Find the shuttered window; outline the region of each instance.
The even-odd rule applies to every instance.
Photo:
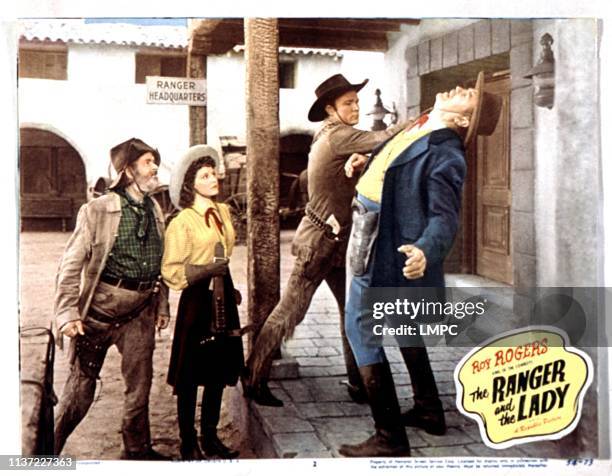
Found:
[[[42,79],[67,80],[67,52],[55,51],[27,50],[22,48],[19,53],[19,77],[24,78],[37,78]]]
[[[136,60],[135,83],[142,84],[146,82],[146,76],[181,77],[186,77],[186,57],[182,56],[166,56],[146,54],[136,54]]]
[[[279,88],[291,89],[295,88],[295,84],[296,68],[295,62],[291,61],[280,61],[279,64]]]

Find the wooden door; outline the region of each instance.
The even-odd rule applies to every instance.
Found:
[[[511,198],[510,161],[510,78],[506,76],[498,79],[493,78],[486,83],[485,90],[503,97],[503,105],[500,120],[494,133],[489,137],[478,136],[476,158],[476,214],[477,218],[476,243],[476,274],[512,285],[512,266],[510,216]]]
[[[20,206],[22,230],[64,230],[73,228],[78,210],[87,198],[85,167],[79,154],[73,147],[60,137],[48,131],[27,128],[21,130],[21,136],[19,164],[20,174]]]

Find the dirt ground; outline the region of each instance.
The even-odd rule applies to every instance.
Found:
[[[96,391],[96,397],[88,414],[68,440],[63,453],[82,460],[119,459],[122,447],[120,428],[124,388],[120,370],[120,355],[114,347],[109,350]],[[20,325],[22,329],[31,326],[49,326],[53,316],[54,281],[59,261],[70,234],[58,232],[25,232],[20,234]],[[154,357],[154,374],[150,400],[150,419],[153,445],[158,451],[178,458],[180,444],[176,414],[176,402],[170,386],[165,383],[169,359],[174,323],[174,319],[168,328],[157,335]],[[235,402],[242,400],[236,397],[237,388],[226,388],[220,426],[220,436],[227,444],[240,450],[240,458],[252,458],[256,456],[240,430],[240,424],[232,418],[229,401]],[[246,248],[240,245],[235,251],[231,266],[236,285],[246,296]],[[68,373],[68,364],[65,351],[57,351],[54,372],[55,382],[54,387],[56,394],[60,395]],[[171,291],[171,311],[174,318],[179,295]],[[199,419],[199,407],[196,414]]]

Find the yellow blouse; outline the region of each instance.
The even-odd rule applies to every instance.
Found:
[[[175,290],[182,290],[188,286],[185,274],[185,264],[192,264],[199,265],[213,262],[215,244],[220,241],[224,245],[226,257],[231,256],[235,240],[235,232],[232,225],[229,207],[224,204],[216,204],[223,226],[223,234],[219,231],[214,219],[210,217],[208,226],[205,220],[205,214],[208,209],[213,207],[212,202],[203,206],[195,206],[183,209],[170,223],[166,231],[161,271],[163,279],[169,287]]]

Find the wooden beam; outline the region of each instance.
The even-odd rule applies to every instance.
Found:
[[[199,54],[223,54],[237,44],[244,44],[244,31],[242,19],[220,19],[218,20],[199,20],[192,22],[190,29],[190,47]]]
[[[388,41],[386,35],[381,33],[363,34],[359,34],[343,32],[331,33],[313,29],[301,31],[291,30],[281,30],[280,35],[280,42],[282,46],[291,47],[300,47],[321,48],[369,51],[386,51],[388,48]]]
[[[221,23],[227,21],[223,19],[203,19],[199,20],[194,20],[190,22],[189,27],[189,37],[200,36],[206,36],[213,32]]]
[[[189,140],[190,146],[201,144],[205,144],[207,140],[207,106],[189,106]],[[195,54],[190,50],[187,59],[187,72],[189,78],[206,79],[207,73],[207,69],[206,56]]]
[[[295,47],[340,49],[372,51],[384,51],[388,50],[387,32],[399,32],[402,24],[418,24],[420,20],[408,19],[360,19],[298,18],[277,19],[278,25],[280,46]],[[190,43],[195,53],[202,54],[221,54],[226,52],[236,45],[245,43],[244,36],[243,19],[225,19],[203,20],[194,21],[190,29],[191,35]]]
[[[389,20],[381,19],[343,19],[313,18],[291,18],[287,19],[279,19],[279,27],[281,31],[285,28],[298,30],[311,29],[352,32],[374,32],[383,33],[400,31],[401,24],[418,24],[420,20],[416,20],[404,19],[406,20],[394,19]]]
[[[244,25],[246,76],[247,159],[247,253],[248,309],[249,321],[254,324],[262,324],[280,299],[280,250],[279,227],[279,139],[280,135],[279,120],[278,52],[279,40],[277,19],[245,19]],[[255,336],[250,336],[251,345]]]

